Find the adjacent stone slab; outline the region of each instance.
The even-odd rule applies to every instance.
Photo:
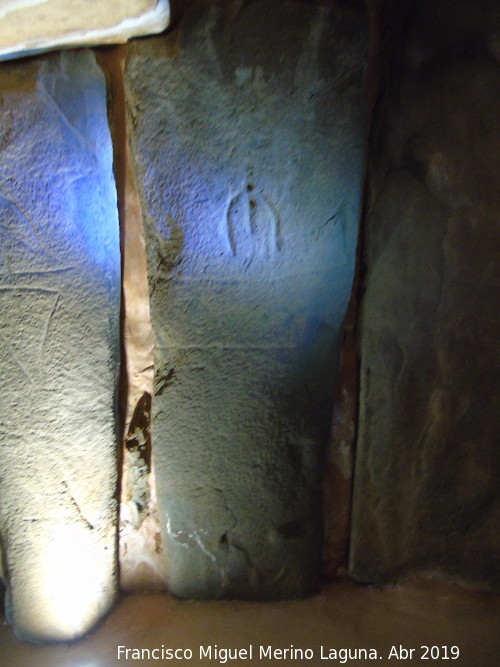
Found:
[[[462,12],[451,3],[422,3],[416,15],[398,76],[379,123],[377,156],[371,168],[370,206],[366,240],[366,289],[362,305],[361,376],[361,407],[354,500],[351,573],[362,581],[381,581],[423,572],[487,588],[500,590],[500,447],[500,357],[499,282],[500,140],[500,70],[492,49],[498,3],[461,3]]]
[[[112,150],[107,123],[105,82],[91,51],[68,52],[17,64],[3,64],[0,69],[0,328],[0,522],[8,597],[6,610],[18,636],[33,640],[67,640],[86,632],[111,605],[116,587],[116,499],[117,450],[114,403],[118,368],[120,269],[118,222],[112,166]]]
[[[159,506],[169,565],[168,584],[173,594],[185,597],[218,597],[277,598],[303,596],[314,589],[320,573],[321,523],[321,457],[329,425],[341,330],[352,281],[362,174],[363,118],[362,80],[364,71],[365,19],[363,12],[277,1],[247,3],[193,3],[178,29],[166,37],[134,43],[126,70],[132,143],[145,215],[153,328],[156,334],[155,393],[153,400],[153,446]]]
[[[132,37],[162,32],[168,25],[170,16],[168,0],[104,0],[90,3],[86,0],[6,0],[0,1],[0,60],[27,55],[40,51],[68,46],[123,43]]]

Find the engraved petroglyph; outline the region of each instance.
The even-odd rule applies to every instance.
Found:
[[[16,353],[5,337],[0,332],[0,338],[4,346],[9,350],[10,356],[21,370],[23,374],[30,383],[34,385],[34,381],[30,374],[18,357]]]
[[[17,291],[22,292],[35,292],[48,295],[59,294],[56,290],[35,286],[29,285],[24,286],[10,285],[2,285],[0,288],[0,292],[13,292]]]
[[[94,526],[85,515],[80,505],[74,495],[67,481],[63,481],[63,485],[66,491],[70,498],[71,504],[76,511],[79,519],[90,531],[94,530]]]
[[[40,270],[14,271],[10,271],[7,273],[0,273],[0,277],[10,276],[14,277],[30,277],[39,276],[37,277],[48,275],[61,274],[75,269],[75,266],[63,266],[61,267],[57,267]],[[32,289],[30,286],[28,289]]]
[[[277,208],[265,192],[256,190],[255,186],[250,182],[244,188],[230,199],[226,211],[224,222],[224,233],[227,250],[248,264],[257,258],[272,259],[276,252],[281,251],[283,244],[281,219]]]
[[[0,321],[1,331],[0,336],[4,347],[11,359],[22,371],[26,379],[32,384],[40,384],[37,380],[37,374],[43,367],[43,357],[47,343],[50,338],[52,325],[60,304],[61,296],[60,291],[32,285],[0,285]],[[12,312],[15,303],[21,312],[31,313],[28,318],[5,316]]]
[[[49,334],[50,326],[52,320],[56,311],[60,298],[60,294],[57,294],[54,300],[52,308],[47,318],[46,323],[40,345],[39,352],[40,357],[43,352],[45,344]]]
[[[235,197],[232,198],[227,209],[225,220],[226,224],[227,240],[229,248],[233,255],[236,256],[237,250],[235,236],[235,231],[233,226],[235,218],[237,220],[241,217],[239,209],[240,209],[240,203],[241,193]]]
[[[5,188],[4,185],[0,184],[0,230],[2,238],[9,242],[8,246],[11,251],[21,247],[31,253],[42,254],[48,258],[52,258],[41,238],[34,223],[26,213],[22,211],[19,205]],[[2,250],[7,268],[11,266],[11,256],[4,247]],[[17,220],[14,223],[11,218],[12,212]]]
[[[318,7],[315,18],[310,24],[308,37],[304,42],[301,55],[295,73],[294,79],[296,90],[301,91],[301,95],[305,103],[313,101],[322,85],[320,76],[317,65],[319,57],[319,46],[321,43],[321,36],[326,27],[327,23],[328,9],[324,7]]]
[[[349,216],[344,202],[342,202],[335,210],[332,215],[319,225],[315,231],[315,236],[317,240],[321,239],[331,230],[340,237],[340,241],[342,245],[343,250],[347,252],[348,246],[347,223]]]

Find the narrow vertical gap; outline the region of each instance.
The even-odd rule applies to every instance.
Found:
[[[391,71],[397,64],[401,37],[415,0],[364,0],[368,11],[369,29],[368,60],[366,75],[366,121],[364,154],[365,158],[355,268],[351,297],[345,323],[341,362],[334,406],[331,435],[327,450],[324,482],[325,540],[323,556],[324,564],[324,573],[327,578],[349,574],[349,561],[356,469],[356,458],[361,394],[360,318],[365,279],[365,255],[370,176],[370,159],[377,132],[377,123],[386,90],[390,82]]]
[[[359,310],[361,301],[364,224],[366,212],[366,201],[368,174],[368,154],[377,92],[374,84],[376,67],[376,41],[373,11],[368,11],[369,39],[365,86],[366,119],[365,123],[363,175],[354,273],[350,298],[345,318],[340,363],[334,399],[330,435],[326,450],[323,484],[323,513],[324,517],[323,574],[327,579],[347,575],[349,554],[357,431],[359,414],[360,366],[358,339]]]
[[[150,318],[146,255],[143,222],[127,136],[126,105],[124,79],[124,69],[127,46],[99,48],[98,60],[106,75],[108,83],[110,114],[110,124],[114,149],[114,170],[118,196],[118,206],[121,229],[122,271],[122,377],[120,385],[120,403],[122,446],[120,458],[119,511],[119,545],[120,587],[126,591],[160,589],[165,588],[166,568],[161,541],[151,449],[150,424],[151,398],[153,387],[153,353],[154,341]]]
[[[334,400],[330,437],[327,445],[323,483],[324,529],[323,560],[323,574],[328,579],[346,574],[350,533],[354,456],[359,395],[359,363],[356,339],[356,329],[358,309],[357,292],[356,286],[358,270],[357,268],[344,325],[344,333],[338,377]]]
[[[323,553],[324,575],[328,578],[347,574],[349,557],[357,441],[360,404],[360,376],[359,321],[364,282],[364,261],[367,207],[368,203],[369,159],[379,101],[387,74],[387,62],[389,55],[387,23],[393,30],[395,21],[388,18],[394,8],[394,0],[364,0],[368,13],[369,31],[368,57],[365,82],[366,118],[364,145],[364,162],[355,268],[349,306],[346,314],[339,372],[334,402],[330,438],[327,446],[323,484],[324,526],[324,544]]]

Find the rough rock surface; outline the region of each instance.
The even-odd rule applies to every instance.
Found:
[[[115,593],[117,448],[114,406],[118,364],[120,269],[118,223],[104,79],[90,51],[69,52],[16,64],[2,64],[0,71],[0,322],[0,520],[7,591],[7,613],[19,637],[35,640],[68,639],[86,632],[110,606]]]
[[[162,32],[168,25],[170,13],[168,0],[106,0],[102,2],[88,2],[88,0],[53,0],[4,0],[0,4],[0,60],[31,54],[38,51],[63,47],[111,43],[123,43],[132,37]]]
[[[177,596],[271,598],[302,596],[314,589],[321,568],[320,461],[328,430],[341,329],[352,282],[362,167],[363,121],[362,79],[364,69],[365,29],[363,12],[282,0],[269,2],[193,2],[181,25],[166,37],[149,39],[133,45],[126,70],[133,149],[145,216],[153,328],[156,335],[156,363],[152,437],[160,513],[168,559],[170,590]]]
[[[500,479],[500,375],[498,306],[500,299],[498,260],[500,248],[500,166],[500,71],[497,45],[500,13],[496,2],[419,2],[395,80],[377,129],[377,156],[371,169],[370,205],[366,242],[366,289],[362,306],[361,377],[361,407],[352,531],[351,574],[364,581],[378,581],[422,571],[481,587],[500,590]]]

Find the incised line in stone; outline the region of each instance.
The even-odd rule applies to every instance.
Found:
[[[34,385],[35,383],[33,379],[29,373],[18,358],[14,350],[11,345],[6,339],[4,335],[0,331],[0,337],[3,341],[5,345],[9,350],[10,354],[12,358],[19,367],[23,373],[30,383]]]
[[[40,239],[38,234],[34,225],[28,216],[21,210],[19,206],[12,198],[6,190],[2,184],[0,184],[0,190],[2,193],[2,199],[12,206],[18,215],[25,223],[29,229],[33,237],[41,250],[43,254],[51,259],[53,259],[50,253],[48,253],[44,245]]]
[[[60,294],[57,294],[55,299],[51,310],[47,319],[42,338],[39,350],[39,356],[41,356],[43,352],[44,346],[47,339],[50,326],[50,323],[55,312],[60,299]]]
[[[57,115],[62,119],[64,125],[73,133],[74,133],[87,148],[88,152],[97,159],[97,155],[85,136],[71,123],[52,95],[47,89],[43,82],[39,80],[38,83],[38,88],[42,95],[52,106],[56,111]]]
[[[94,530],[94,526],[87,518],[83,512],[79,504],[73,494],[69,486],[68,482],[64,479],[63,485],[66,489],[71,499],[73,505],[77,511],[78,514],[83,523],[91,530]]]

